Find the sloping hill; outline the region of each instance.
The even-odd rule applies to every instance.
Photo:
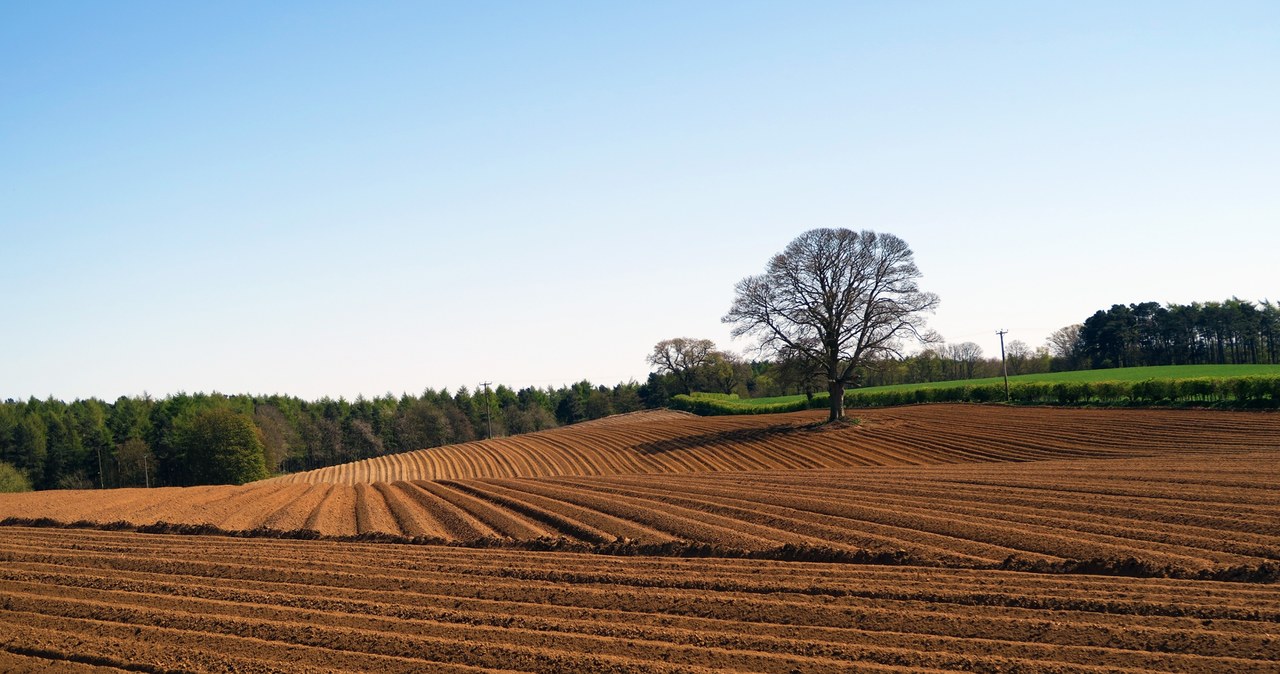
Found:
[[[1012,558],[1027,564],[1052,565],[1087,559],[1129,560],[1182,574],[1270,568],[1280,557],[1280,416],[1272,414],[1152,410],[1084,410],[954,406],[924,406],[877,411],[860,425],[828,428],[812,424],[821,414],[709,419],[669,413],[640,414],[528,436],[427,450],[405,463],[394,457],[241,486],[32,493],[0,496],[0,520],[128,527],[172,525],[273,536],[295,531],[332,537],[360,536],[473,545],[673,554],[756,555],[783,559],[806,558],[905,560],[938,566],[992,568]]]
[[[277,482],[354,484],[408,480],[580,476],[838,468],[1143,456],[1178,451],[1252,445],[1260,429],[1278,427],[1274,418],[1260,415],[1193,411],[1014,408],[959,405],[937,405],[861,411],[860,425],[824,426],[825,411],[734,417],[703,417],[666,410],[631,414],[532,434],[419,450],[275,478]]]

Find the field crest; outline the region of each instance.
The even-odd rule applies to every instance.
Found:
[[[1058,409],[1023,409],[958,405],[938,405],[859,411],[861,424],[836,427],[821,425],[826,413],[816,410],[784,414],[732,417],[703,417],[672,411],[641,412],[535,433],[391,455],[275,478],[275,482],[349,484],[400,481],[532,477],[554,477],[740,471],[826,469],[987,462],[1018,462],[1058,459],[1128,457],[1237,446],[1252,439],[1259,428],[1280,429],[1274,416],[1195,411]]]
[[[915,564],[957,568],[1113,569],[1139,575],[1270,578],[1280,568],[1280,415],[1182,410],[1110,410],[936,405],[868,411],[862,424],[826,428],[817,412],[759,417],[698,417],[673,413],[642,414],[519,437],[433,449],[239,486],[30,493],[0,497],[0,518],[20,522],[279,536],[359,537],[456,545],[605,552],[610,554],[703,555]]]

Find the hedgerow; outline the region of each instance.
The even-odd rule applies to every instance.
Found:
[[[1280,376],[1246,376],[1236,377],[1177,379],[1155,379],[1140,381],[1052,382],[1021,382],[1010,384],[1008,402],[1022,404],[1075,405],[1082,404],[1148,406],[1179,405],[1208,405],[1221,407],[1261,408],[1280,407]],[[938,402],[996,402],[1006,400],[1002,383],[946,388],[921,388],[903,391],[863,391],[853,390],[846,392],[845,402],[848,407],[881,406]]]
[[[800,399],[795,401],[764,404],[753,404],[748,400],[741,400],[735,395],[696,393],[692,395],[679,394],[672,397],[669,403],[669,408],[705,416],[748,414],[767,414],[789,412],[828,407],[828,394],[817,394],[811,399]]]
[[[1209,406],[1227,408],[1280,408],[1280,376],[1241,376],[1131,381],[1058,382],[1016,382],[1009,385],[1008,401],[1015,404],[1137,406]],[[850,390],[845,393],[845,407],[879,407],[912,404],[954,402],[1004,402],[1006,398],[1003,384],[982,384],[970,386],[928,388],[924,387],[906,390]],[[673,396],[670,408],[702,415],[763,414],[827,408],[829,397],[825,394],[818,394],[809,399],[765,404],[753,404],[734,395],[696,393]]]

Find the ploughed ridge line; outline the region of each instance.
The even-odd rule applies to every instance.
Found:
[[[326,542],[199,537],[7,527],[0,534],[0,670],[37,671],[51,663],[78,663],[143,671],[421,672],[530,671],[690,672],[1097,671],[1273,672],[1280,660],[1274,633],[1280,621],[1280,586],[939,569],[818,564],[735,559],[608,558],[592,555]]]
[[[541,432],[407,452],[273,478],[267,482],[352,484],[379,481],[571,476],[842,468],[1144,456],[1188,449],[1251,445],[1259,428],[1276,428],[1274,419],[1264,415],[1184,410],[1109,410],[1001,407],[970,405],[931,405],[859,411],[861,424],[836,427],[822,425],[826,413],[817,410],[785,414],[705,417],[667,410],[633,413]]]
[[[385,457],[241,486],[26,493],[0,498],[0,524],[253,537],[387,542],[640,556],[732,558],[1274,582],[1280,575],[1280,414],[1183,410],[1102,410],[933,405],[864,412],[860,425],[821,426],[822,413],[706,418],[671,412],[638,413],[535,434]]]

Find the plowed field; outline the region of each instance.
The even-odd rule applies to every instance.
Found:
[[[1280,670],[1280,415],[1186,411],[1024,409],[971,406],[931,406],[867,412],[860,426],[819,427],[820,413],[707,419],[666,412],[631,415],[533,435],[427,450],[246,485],[0,495],[0,610],[0,671],[724,671],[1177,671],[1220,672]],[[60,526],[240,534],[249,538],[87,530]]]
[[[1280,449],[1280,421],[1273,415],[1181,410],[1124,410],[1021,408],[965,405],[934,405],[858,411],[862,423],[833,429],[817,424],[827,417],[823,410],[776,415],[704,417],[669,411],[635,413],[542,432],[386,456],[277,478],[281,482],[357,484],[363,482],[481,478],[578,476],[901,466],[979,462],[1017,462],[1056,459],[1161,456],[1174,452],[1260,448]]]
[[[59,662],[143,671],[614,672],[692,671],[835,672],[896,670],[1275,672],[1280,664],[1280,586],[1270,585],[762,561],[663,559],[307,541],[252,540],[0,527],[0,667],[40,669]]]
[[[579,551],[638,545],[636,552],[654,553],[663,546],[703,545],[710,553],[810,559],[817,549],[831,559],[895,554],[900,562],[986,569],[1010,559],[1053,565],[1067,560],[1130,559],[1185,575],[1280,561],[1280,416],[1178,411],[1012,409],[970,406],[936,406],[877,412],[859,426],[831,429],[811,427],[814,414],[708,419],[669,413],[632,415],[589,426],[415,453],[420,457],[461,455],[470,449],[514,456],[537,446],[543,472],[569,472],[568,455],[628,457],[633,468],[672,470],[659,476],[643,471],[599,475],[604,459],[580,463],[577,475],[556,477],[395,479],[351,484],[318,481],[342,470],[320,471],[238,487],[31,493],[0,498],[0,517],[44,518],[58,522],[204,524],[228,531],[313,531],[326,536],[380,535],[469,544],[499,545],[555,539]],[[386,468],[400,456],[360,468],[390,478],[422,464],[406,461],[399,472]],[[758,465],[792,465],[752,470],[743,456],[752,456]],[[597,450],[617,432],[608,452]],[[488,466],[525,465],[511,459]],[[824,466],[861,462],[858,468]]]

